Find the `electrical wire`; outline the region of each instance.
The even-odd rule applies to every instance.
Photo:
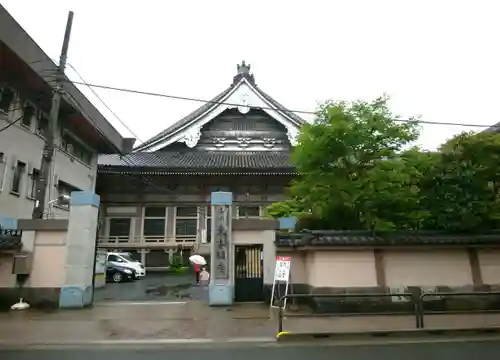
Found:
[[[8,123],[8,124],[1,128],[0,129],[0,133],[6,130],[18,122],[23,118],[23,116],[19,116],[17,119],[12,122]]]
[[[245,105],[220,101],[208,100],[197,98],[166,94],[148,91],[139,90],[106,85],[94,84],[69,80],[70,81],[75,84],[84,85],[91,88],[97,88],[107,90],[150,96],[172,99],[189,101],[198,102],[206,104],[225,105],[239,107]],[[487,128],[494,128],[498,125],[472,124],[468,123],[448,122],[406,119],[393,119],[394,121],[401,122],[407,122],[429,125],[436,125],[459,126],[464,127]],[[280,111],[286,113],[306,114],[313,115],[318,113],[314,111],[297,110],[283,109],[277,109]],[[251,108],[265,110],[276,110],[276,108],[247,105]]]
[[[81,80],[89,89],[96,97],[101,103],[102,105],[106,107],[106,108],[129,132],[131,134],[142,143],[143,142],[137,134],[119,117],[104,101],[93,88],[89,86],[82,76],[76,69],[74,66],[69,63],[66,64],[73,69],[73,70]]]
[[[69,97],[70,102],[73,102],[73,106],[83,113],[101,134],[105,135],[102,130],[90,115],[85,111],[83,107],[71,93],[65,92]],[[142,142],[132,129],[120,118],[118,116],[90,86],[89,88],[99,100],[117,119],[128,131],[140,141]],[[142,173],[141,176],[145,183],[154,187],[163,193],[172,192],[165,187],[161,187],[156,184],[151,182]],[[128,154],[119,158],[128,165],[133,167],[138,166],[132,160],[126,157],[133,154]],[[24,116],[20,116],[19,118],[0,129],[1,132],[6,130],[21,120]],[[55,74],[50,76],[51,80],[44,78],[44,79],[48,84],[53,85],[57,82],[57,74]],[[68,66],[70,66],[80,78],[84,84],[86,83],[75,67],[68,63]],[[55,71],[52,69],[42,69],[41,72],[50,72]],[[27,63],[31,64],[50,60],[43,60]],[[22,107],[14,109],[9,110],[18,110],[24,108]],[[68,81],[65,78],[64,81]]]
[[[73,105],[86,116],[101,133],[104,134],[96,122],[91,118],[78,101],[73,95],[67,92],[66,94],[70,95],[70,101],[74,102]],[[165,187],[162,187],[147,178],[145,174],[140,174],[141,178],[147,186],[148,184],[162,193],[170,193],[171,191]],[[133,154],[128,154],[120,157],[120,159],[128,165],[132,167],[136,167],[139,166],[127,157]]]
[[[127,88],[106,85],[98,84],[92,84],[85,81],[74,67],[70,64],[68,64],[75,72],[80,77],[81,81],[73,81],[69,79],[64,79],[64,81],[79,85],[84,85],[90,89],[97,88],[114,91],[121,92],[172,99],[196,102],[208,104],[234,106],[237,107],[243,104],[239,104],[210,100],[206,100],[198,98],[167,94]],[[500,127],[496,123],[492,125],[463,123],[457,122],[448,122],[406,119],[394,119],[394,121],[401,122],[411,122],[426,125],[458,126],[463,127],[493,129]],[[97,93],[93,91],[96,96],[103,104],[117,119],[131,134],[143,143],[135,133],[130,128],[127,124],[123,121],[105,104]],[[278,110],[286,114],[294,113],[300,114],[317,115],[316,111],[295,110],[278,108]],[[33,64],[51,61],[55,66],[56,62],[54,60],[49,58],[29,62],[26,64]],[[265,110],[276,110],[275,108],[267,107],[258,107],[249,105],[250,108]],[[49,83],[52,83],[49,79],[43,78]],[[41,70],[49,72],[54,69]]]
[[[88,87],[97,98],[111,113],[130,133],[137,139],[142,143],[144,142],[116,113],[112,110],[98,94],[92,87]],[[127,156],[131,156],[133,154],[129,154],[121,157],[121,159],[127,163],[132,166],[137,166],[132,159],[127,158]],[[71,67],[84,84],[87,84],[82,75],[78,72],[74,66],[69,63],[68,62],[68,66]],[[159,188],[164,192],[170,192],[172,191],[165,188],[161,188],[155,183],[150,182],[147,184],[154,187]],[[163,160],[157,154],[153,152],[152,155],[158,159],[161,163]],[[148,181],[144,174],[142,175],[146,182]]]

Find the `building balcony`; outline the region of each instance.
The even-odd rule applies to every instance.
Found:
[[[118,248],[122,247],[131,248],[176,248],[180,246],[186,248],[190,248],[194,246],[198,243],[196,236],[180,236],[170,237],[148,236],[137,237],[121,236],[117,236],[113,237],[98,237],[98,246],[102,248]]]

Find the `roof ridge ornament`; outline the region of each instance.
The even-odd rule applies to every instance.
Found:
[[[243,60],[241,64],[237,64],[237,68],[238,74],[247,75],[251,74],[250,73],[250,64],[247,65],[244,60]]]
[[[233,79],[233,85],[237,83],[240,79],[244,78],[248,80],[251,84],[255,85],[255,82],[254,75],[250,73],[251,64],[247,64],[244,60],[240,63],[242,64],[237,64],[237,74]]]

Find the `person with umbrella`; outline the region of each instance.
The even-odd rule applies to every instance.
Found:
[[[194,254],[196,255],[192,255],[189,259],[192,264],[193,264],[195,275],[196,284],[199,284],[200,282],[200,276],[201,266],[202,266],[206,265],[206,261],[202,256],[198,255]]]

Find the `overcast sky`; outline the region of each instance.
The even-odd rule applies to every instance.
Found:
[[[425,0],[414,1],[388,0],[310,0],[306,1],[282,0],[187,0],[177,1],[143,0],[0,0],[7,9],[49,56],[55,59],[59,56],[68,11],[73,10],[75,14],[68,61],[88,82],[204,99],[210,99],[229,86],[236,71],[236,64],[244,60],[250,63],[258,86],[292,110],[315,110],[317,102],[329,99],[348,100],[363,99],[370,100],[386,92],[392,97],[392,107],[396,113],[406,116],[421,114],[424,120],[476,124],[493,124],[500,121],[498,111],[500,75],[499,22],[500,5],[497,1]],[[103,99],[143,142],[199,106],[199,103],[96,90]],[[449,126],[425,125],[420,142],[425,148],[433,148],[454,134],[468,128]],[[81,89],[124,136],[132,136],[99,102],[88,89]],[[67,73],[74,81],[78,78],[70,68]]]

